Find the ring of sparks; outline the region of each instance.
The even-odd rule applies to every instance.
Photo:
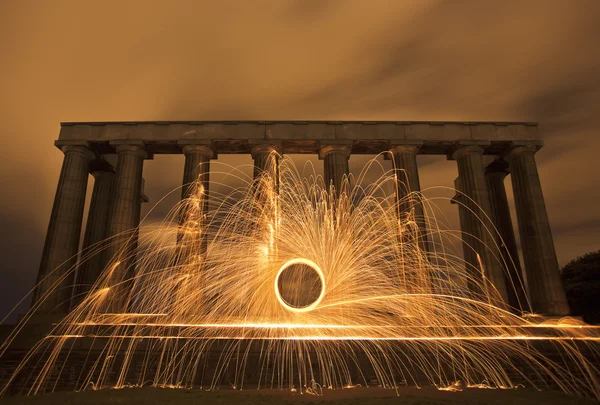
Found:
[[[283,265],[282,265],[277,274],[274,283],[275,295],[282,306],[286,309],[292,312],[309,312],[318,306],[325,294],[325,281],[323,273],[320,267],[312,261],[304,258],[295,258],[288,261]],[[281,275],[287,268],[294,265],[306,265],[315,271],[318,275],[321,282],[321,290],[319,295],[316,300],[307,306],[299,307],[290,306],[282,297],[280,292],[278,283]]]

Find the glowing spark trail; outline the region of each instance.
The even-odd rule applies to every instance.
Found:
[[[513,388],[520,384],[555,387],[568,392],[600,397],[599,372],[591,359],[598,357],[599,329],[571,319],[541,321],[531,314],[521,314],[506,306],[483,269],[471,270],[456,251],[462,244],[460,233],[445,229],[432,202],[416,192],[396,202],[396,174],[384,171],[376,182],[365,181],[367,171],[378,167],[375,160],[356,178],[346,179],[341,192],[332,192],[315,173],[302,173],[286,158],[277,171],[272,164],[257,180],[248,179],[243,188],[228,190],[224,184],[211,183],[208,193],[199,181],[190,196],[175,206],[162,224],[144,227],[131,231],[129,243],[138,247],[121,246],[87,296],[29,352],[3,391],[18,381],[29,395],[52,390],[75,350],[86,352],[85,364],[79,368],[78,389],[151,385],[162,387],[217,387],[228,384],[241,389],[250,378],[257,387],[282,387],[320,395],[324,387],[339,388],[373,384],[394,388],[404,383],[418,385],[427,383],[448,391],[472,387]],[[100,260],[112,240],[81,254],[87,260]],[[414,218],[414,204],[423,204],[426,218]],[[19,332],[18,328],[0,349],[0,357]],[[429,234],[421,235],[417,223],[424,219]],[[560,361],[545,356],[546,351],[559,354]],[[399,216],[399,205],[409,208]]]

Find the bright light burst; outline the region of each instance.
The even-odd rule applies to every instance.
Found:
[[[379,164],[374,159],[357,179],[346,179],[342,190],[330,190],[314,172],[308,177],[284,157],[277,171],[272,164],[257,181],[247,180],[243,187],[227,191],[224,184],[211,183],[209,202],[200,181],[188,197],[178,204],[161,225],[141,228],[139,245],[136,232],[110,261],[103,274],[81,303],[30,352],[13,377],[28,373],[27,391],[32,394],[52,389],[72,350],[84,347],[90,353],[78,379],[79,389],[150,384],[162,387],[194,387],[215,388],[225,383],[242,389],[248,370],[254,370],[258,386],[298,389],[307,393],[319,392],[320,387],[339,388],[372,384],[393,388],[403,384],[431,384],[450,391],[460,387],[515,388],[519,383],[548,384],[569,392],[599,396],[598,371],[588,357],[597,355],[598,329],[570,320],[541,323],[535,317],[510,310],[485,275],[485,269],[471,269],[456,251],[461,242],[460,233],[444,229],[433,201],[413,192],[403,203],[425,205],[427,235],[421,234],[411,210],[399,219],[395,176],[388,171],[371,183],[364,176]],[[81,253],[79,261],[97,260],[112,243],[112,239]],[[547,349],[563,357],[557,362],[541,354]],[[29,372],[28,365],[42,358],[41,366]],[[547,346],[542,350],[533,345],[539,340]],[[0,348],[0,357],[7,347],[13,337]]]

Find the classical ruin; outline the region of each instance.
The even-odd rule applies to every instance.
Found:
[[[453,201],[460,202],[459,211],[465,244],[474,247],[475,254],[465,249],[465,260],[475,266],[478,259],[488,270],[495,287],[509,303],[524,302],[525,290],[506,288],[500,263],[485,247],[493,244],[492,236],[473,215],[470,207],[480,207],[492,220],[502,239],[503,255],[512,255],[515,265],[513,271],[521,271],[504,183],[505,176],[511,174],[529,298],[534,313],[554,316],[567,315],[569,310],[561,282],[558,264],[534,155],[543,145],[536,123],[462,122],[260,121],[200,121],[195,122],[108,122],[62,123],[59,138],[54,144],[65,154],[40,266],[33,304],[39,303],[38,313],[55,319],[69,312],[74,285],[91,286],[102,270],[99,264],[87,263],[78,273],[76,281],[72,272],[66,277],[67,272],[75,263],[80,243],[88,178],[92,175],[95,181],[83,244],[84,248],[137,227],[140,219],[144,160],[152,158],[154,154],[185,154],[183,198],[189,190],[185,185],[200,177],[208,190],[209,162],[220,154],[252,154],[255,164],[255,175],[259,175],[269,153],[274,150],[281,154],[318,154],[324,163],[325,182],[339,189],[343,176],[349,174],[348,159],[351,154],[377,154],[388,151],[392,153],[400,187],[399,194],[420,190],[417,156],[425,154],[444,155],[457,162],[458,172],[455,188],[460,191]],[[110,154],[118,155],[118,163],[114,168],[103,157]],[[483,154],[497,157],[488,167],[483,166]],[[422,216],[422,206],[416,216]]]

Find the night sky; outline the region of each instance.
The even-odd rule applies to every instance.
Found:
[[[600,0],[405,1],[349,0],[155,1],[96,1],[0,1],[0,191],[0,320],[34,285],[63,155],[54,145],[61,121],[224,120],[324,120],[539,121],[546,145],[536,156],[560,264],[600,246],[599,174],[600,138]],[[145,163],[146,194],[151,198],[142,215],[165,194],[180,185],[183,172],[183,156],[159,156]],[[456,163],[441,157],[419,157],[422,187],[451,186],[457,174]],[[440,210],[447,215],[448,226],[457,227],[456,207],[440,200]],[[178,193],[173,194],[147,219],[148,223],[161,219]],[[218,158],[228,164],[251,164],[250,156],[228,156]],[[354,156],[350,162],[353,173],[360,170],[366,159]],[[430,190],[428,195],[452,196],[446,192]]]

